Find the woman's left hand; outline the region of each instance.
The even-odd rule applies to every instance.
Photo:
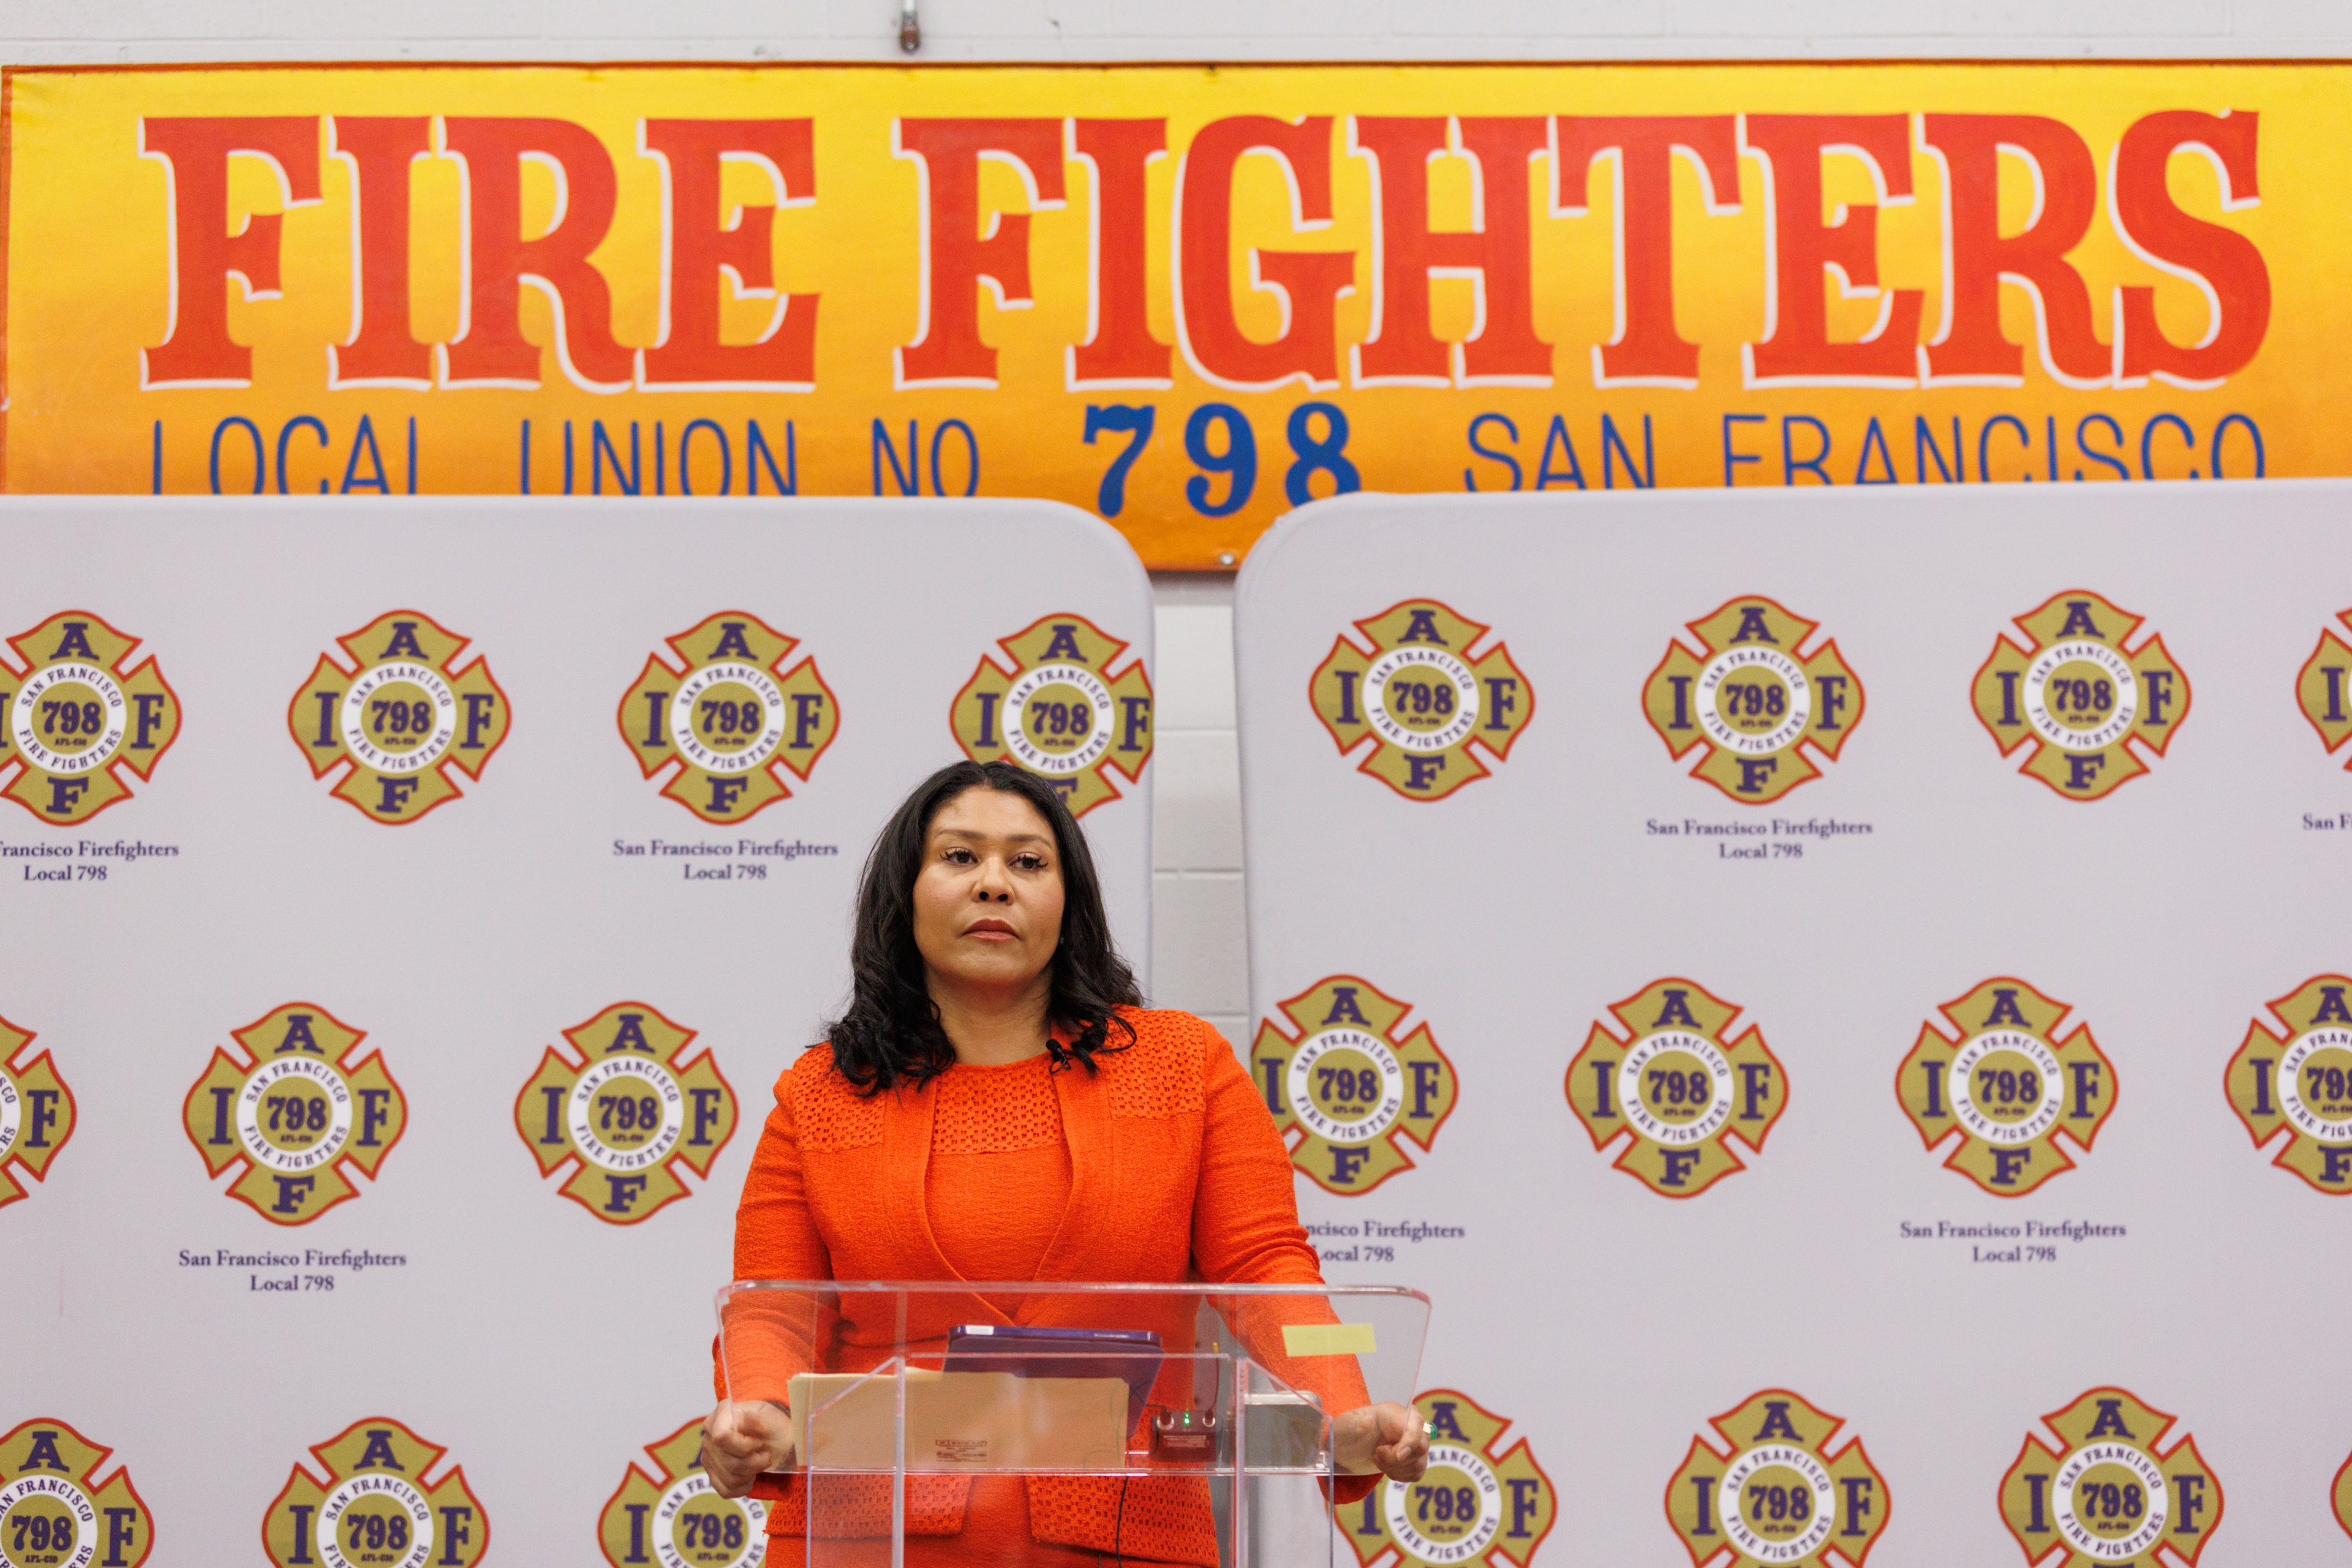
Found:
[[[1335,1462],[1340,1473],[1365,1474],[1376,1471],[1393,1480],[1410,1482],[1422,1479],[1429,1461],[1429,1438],[1419,1413],[1411,1406],[1392,1402],[1360,1407],[1333,1417],[1332,1427]]]

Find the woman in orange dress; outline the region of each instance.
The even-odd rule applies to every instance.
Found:
[[[734,1271],[739,1279],[1296,1284],[1289,1313],[1320,1311],[1318,1261],[1298,1221],[1287,1152],[1262,1099],[1223,1038],[1190,1014],[1149,1010],[1112,942],[1085,837],[1050,785],[1011,764],[959,763],[925,780],[886,826],[866,862],[856,919],[850,1007],[782,1077],[739,1205]],[[971,1568],[1094,1568],[1103,1558],[1214,1565],[1218,1556],[1205,1486],[1164,1479],[983,1476],[928,1478],[909,1487],[907,1559]],[[767,1498],[772,1536],[806,1531],[808,1500],[789,1472],[793,1458],[785,1386],[794,1370],[865,1371],[897,1349],[896,1300],[877,1322],[860,1322],[858,1298],[843,1293],[820,1332],[764,1358],[730,1342],[732,1381],[707,1425],[702,1461],[719,1493]],[[1427,1434],[1403,1404],[1370,1404],[1352,1373],[1285,1363],[1276,1337],[1234,1324],[1263,1363],[1322,1396],[1332,1420],[1339,1503],[1361,1499],[1381,1477],[1417,1480],[1427,1464]],[[1103,1303],[1079,1295],[974,1294],[919,1298],[908,1336],[937,1350],[952,1323],[1154,1328],[1171,1356],[1191,1351],[1191,1303],[1168,1322],[1105,1322]],[[1153,1399],[1185,1402],[1168,1377]],[[819,1535],[870,1533],[825,1523]]]

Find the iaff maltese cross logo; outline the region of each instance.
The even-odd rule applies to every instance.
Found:
[[[2021,1196],[2074,1164],[2056,1141],[2061,1136],[2087,1153],[2117,1098],[2116,1074],[2084,1023],[2059,1033],[2070,1008],[2019,979],[1992,978],[1939,1009],[1950,1029],[1928,1022],[1898,1070],[1896,1088],[1902,1107],[1931,1152],[1957,1132],[1958,1138],[1945,1164],[1996,1196]]]
[[[2352,1458],[2348,1458],[2335,1477],[2331,1490],[2331,1499],[2336,1520],[2347,1535],[2352,1535]]]
[[[1083,616],[1066,613],[1048,616],[998,644],[1011,662],[1009,669],[986,654],[951,704],[950,725],[960,746],[974,762],[1010,760],[1051,782],[1076,816],[1120,796],[1111,771],[1136,784],[1153,747],[1153,693],[1139,658],[1111,673],[1129,644],[1109,636]]]
[[[2297,704],[2330,754],[2336,752],[2352,735],[2352,688],[2347,688],[2347,679],[2352,679],[2352,646],[2337,636],[2333,626],[2324,627],[2315,649],[2298,674]],[[2352,629],[2352,608],[2339,613],[2336,620]],[[2344,767],[2352,771],[2352,753],[2347,753]]]
[[[515,1103],[516,1128],[546,1177],[568,1163],[577,1163],[561,1191],[601,1220],[618,1225],[638,1223],[689,1192],[676,1167],[683,1164],[703,1178],[735,1131],[737,1110],[734,1093],[708,1049],[682,1060],[694,1034],[643,1003],[621,1002],[563,1034],[576,1058],[551,1047]]]
[[[1344,1505],[1335,1517],[1360,1564],[1368,1565],[1392,1551],[1399,1563],[1517,1565],[1525,1568],[1551,1528],[1557,1509],[1554,1489],[1524,1437],[1504,1448],[1500,1441],[1511,1423],[1459,1392],[1441,1389],[1422,1394],[1413,1405],[1432,1432],[1428,1470],[1418,1482],[1384,1481],[1359,1504]]]
[[[1436,801],[1489,773],[1479,752],[1502,762],[1534,712],[1535,693],[1501,641],[1474,658],[1472,649],[1490,630],[1434,600],[1408,600],[1356,625],[1370,651],[1341,634],[1309,681],[1312,705],[1343,755],[1371,740],[1358,770],[1379,779],[1410,801]]]
[[[788,662],[800,642],[743,612],[716,614],[688,631],[667,640],[684,665],[678,668],[654,653],[620,705],[618,728],[646,779],[676,766],[661,793],[709,823],[741,823],[792,793],[783,777],[786,770],[804,782],[838,731],[839,706],[812,657]]]
[[[2189,1437],[2167,1448],[2159,1446],[2177,1418],[2156,1410],[2125,1390],[2109,1387],[2088,1390],[2065,1408],[2042,1417],[2055,1444],[2031,1431],[2000,1485],[2000,1504],[2004,1521],[2030,1562],[2039,1568],[2157,1568],[2165,1563],[2193,1563],[2221,1522],[2223,1508],[2222,1487]]]
[[[1270,1018],[1262,1022],[1251,1052],[1252,1071],[1286,1142],[1294,1166],[1329,1193],[1359,1196],[1415,1163],[1399,1142],[1405,1139],[1427,1152],[1456,1101],[1457,1081],[1453,1065],[1423,1022],[1400,1039],[1397,1029],[1411,1006],[1354,975],[1336,975],[1278,1005],[1291,1029]]]
[[[288,1003],[234,1034],[236,1051],[216,1047],[209,1067],[189,1092],[184,1107],[184,1125],[212,1178],[236,1168],[228,1194],[275,1224],[307,1224],[336,1205],[360,1195],[351,1178],[354,1169],[373,1182],[383,1160],[405,1129],[405,1098],[376,1051],[359,1054],[364,1036],[310,1003]]]
[[[448,1451],[424,1439],[398,1421],[377,1416],[355,1423],[337,1436],[310,1449],[320,1474],[298,1462],[266,1515],[262,1533],[266,1552],[280,1568],[426,1568],[427,1563],[468,1568],[483,1557],[490,1536],[489,1519],[466,1481],[462,1467],[450,1467],[436,1481],[429,1474]]]
[[[1694,773],[1736,802],[1763,805],[1821,774],[1814,757],[1833,761],[1862,718],[1865,697],[1860,681],[1844,663],[1832,638],[1808,655],[1802,647],[1820,625],[1796,616],[1769,597],[1747,596],[1732,600],[1686,627],[1702,650],[1696,655],[1679,640],[1670,641],[1665,656],[1645,681],[1643,697],[1645,716],[1677,763],[1702,747]]]
[[[152,1549],[152,1520],[125,1468],[118,1466],[101,1483],[96,1477],[112,1451],[89,1441],[65,1422],[41,1416],[20,1425],[0,1438],[0,1559],[14,1568],[139,1568]]]
[[[698,1417],[646,1449],[655,1471],[651,1475],[633,1461],[618,1489],[607,1501],[599,1521],[599,1538],[604,1558],[614,1568],[656,1564],[662,1568],[757,1568],[765,1555],[767,1504],[755,1499],[729,1500],[717,1494],[699,1461],[703,1421]]]
[[[2070,589],[2016,621],[2025,642],[1997,633],[1992,652],[1976,675],[1972,690],[1973,710],[2006,757],[2029,747],[2021,770],[2068,800],[2096,800],[2148,770],[2143,756],[2162,756],[2190,707],[2190,684],[2158,634],[2128,646],[2145,619],[2093,593]]]
[[[1619,1028],[1597,1021],[1565,1075],[1566,1099],[1600,1152],[1626,1138],[1614,1165],[1669,1198],[1696,1196],[1723,1177],[1747,1168],[1727,1143],[1729,1139],[1758,1153],[1787,1102],[1786,1073],[1754,1025],[1732,1039],[1727,1033],[1740,1009],[1686,979],[1663,978],[1609,1008]]]
[[[0,1018],[0,1209],[30,1195],[22,1183],[26,1177],[46,1182],[49,1165],[71,1136],[76,1120],[75,1103],[69,1089],[57,1072],[48,1053],[30,1054],[35,1036]]]
[[[2285,1130],[2287,1135],[2272,1163],[2294,1173],[2317,1190],[2336,1196],[2352,1191],[2352,977],[2326,973],[2308,980],[2294,991],[2266,1005],[2280,1027],[2274,1033],[2259,1014],[2228,1067],[2224,1084],[2230,1102],[2259,1150]]]
[[[1832,1449],[1844,1419],[1821,1410],[1792,1392],[1767,1389],[1709,1422],[1723,1442],[1721,1447],[1698,1436],[1667,1489],[1664,1507],[1669,1522],[1697,1566],[1726,1557],[1726,1568],[1841,1563],[1861,1568],[1892,1512],[1889,1489],[1857,1436]]]
[[[152,656],[126,670],[127,657],[139,640],[86,612],[67,610],[8,641],[17,660],[0,659],[0,777],[13,773],[4,793],[44,822],[60,826],[79,825],[131,795],[126,771],[145,783],[178,734],[180,702]]]
[[[289,729],[317,779],[347,767],[332,793],[374,822],[397,826],[414,822],[459,795],[452,766],[475,781],[508,734],[509,705],[485,660],[478,657],[459,668],[454,663],[469,640],[415,611],[394,611],[337,642],[352,662],[350,668],[325,654],[289,706]]]

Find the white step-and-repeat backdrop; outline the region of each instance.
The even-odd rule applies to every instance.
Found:
[[[1140,563],[1108,525],[1051,502],[11,502],[0,513],[0,1286],[1,1552],[11,1567],[242,1563],[474,1564],[495,1535],[504,1563],[739,1563],[755,1557],[760,1521],[688,1472],[709,1396],[710,1293],[728,1279],[734,1202],[776,1079],[846,997],[847,920],[864,853],[889,811],[930,768],[1012,751],[1068,786],[1099,861],[1118,940],[1139,965],[1150,952],[1151,597]]]
[[[1257,546],[1238,585],[1237,637],[1258,1081],[1295,1143],[1303,1200],[1333,1279],[1418,1281],[1438,1303],[1422,1398],[1441,1446],[1429,1484],[1389,1489],[1344,1518],[1357,1552],[1446,1563],[1551,1562],[1809,1563],[2141,1563],[2301,1564],[2345,1560],[2352,1400],[2340,1351],[2352,1181],[2352,487],[2204,484],[1497,499],[1349,498],[1296,513]]]

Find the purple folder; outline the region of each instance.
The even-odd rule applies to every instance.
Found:
[[[1148,1331],[1098,1330],[983,1324],[957,1326],[950,1333],[944,1372],[1003,1372],[1024,1377],[1117,1378],[1126,1383],[1131,1394],[1130,1411],[1146,1405],[1164,1357],[1158,1333]]]

